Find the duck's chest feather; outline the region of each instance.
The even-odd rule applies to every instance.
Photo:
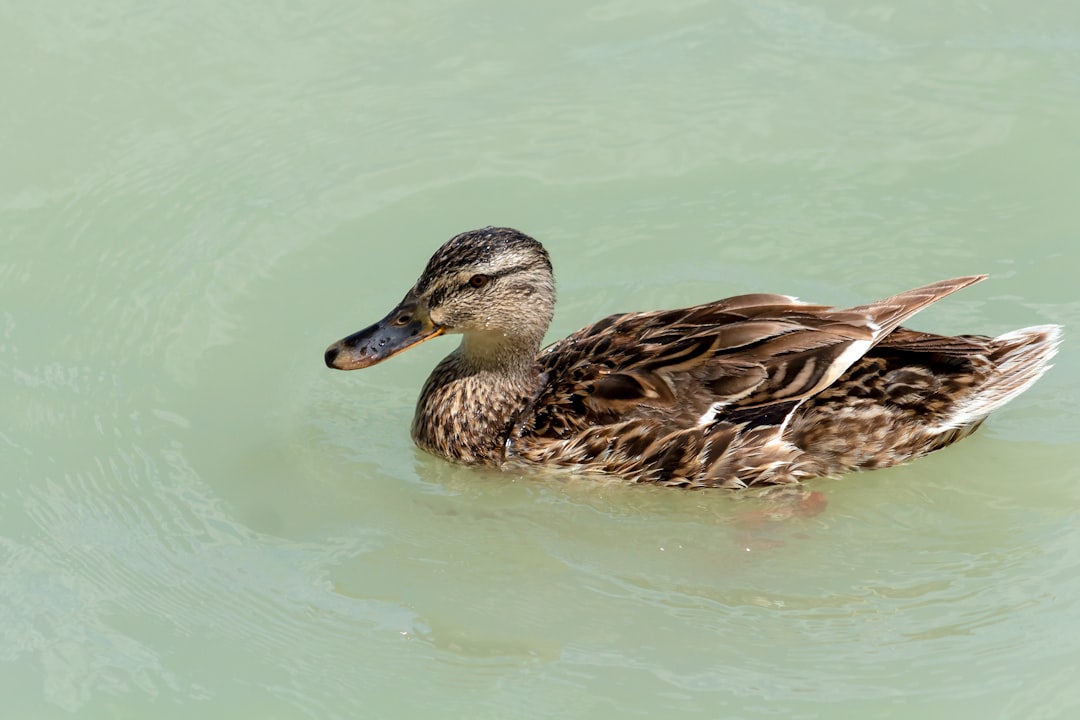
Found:
[[[521,373],[514,375],[482,369],[470,368],[457,354],[451,354],[437,366],[425,384],[417,404],[412,426],[412,438],[420,448],[455,461],[470,464],[498,464],[505,461],[507,440],[524,412],[530,412],[542,380],[536,368],[523,369]]]

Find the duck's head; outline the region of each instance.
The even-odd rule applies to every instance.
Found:
[[[369,367],[428,339],[444,334],[463,334],[462,353],[477,366],[531,362],[552,319],[555,297],[552,267],[547,252],[538,241],[514,229],[489,227],[456,235],[435,252],[421,276],[402,301],[382,320],[329,346],[324,356],[328,367],[347,370]]]

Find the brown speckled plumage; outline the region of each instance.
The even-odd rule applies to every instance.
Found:
[[[973,432],[990,412],[1029,387],[1047,368],[1061,334],[1058,326],[1030,327],[997,337],[932,335],[902,328],[901,323],[924,307],[985,277],[974,276],[939,282],[850,310],[807,304],[783,295],[744,295],[686,309],[613,315],[537,352],[555,307],[551,262],[540,243],[510,228],[486,228],[457,235],[435,253],[415,286],[384,320],[329,347],[326,364],[342,369],[365,368],[430,337],[446,333],[462,333],[462,345],[436,366],[421,392],[411,433],[419,447],[448,459],[471,464],[526,463],[561,467],[674,486],[740,488],[896,465],[945,446]]]

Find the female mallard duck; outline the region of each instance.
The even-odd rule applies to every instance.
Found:
[[[416,284],[383,320],[330,346],[324,355],[327,366],[344,370],[369,367],[425,340],[447,333],[462,334],[461,345],[438,364],[422,389],[412,426],[412,438],[421,449],[461,463],[497,465],[513,461],[569,468],[673,486],[742,488],[899,464],[945,446],[973,432],[991,412],[1024,391],[1044,373],[1060,339],[1060,327],[1051,325],[1022,329],[996,337],[934,335],[901,328],[900,323],[937,300],[985,278],[981,275],[942,281],[848,310],[808,304],[784,295],[748,294],[686,309],[612,315],[540,351],[540,343],[552,319],[555,297],[552,265],[541,243],[513,229],[489,227],[455,236],[434,254]]]

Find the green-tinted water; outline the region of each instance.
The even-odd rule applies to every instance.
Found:
[[[1080,469],[1080,355],[1076,269],[1080,260],[1080,7],[1077,3],[792,1],[547,3],[102,3],[0,3],[0,514],[0,689],[5,717],[218,718],[1074,717],[1080,709]],[[999,332],[1034,323],[1063,322],[1068,334],[1055,370],[963,444],[907,467],[812,485],[828,503],[821,514],[761,520],[762,502],[730,495],[636,488],[454,468],[412,449],[407,428],[422,379],[453,341],[435,341],[369,371],[333,374],[321,365],[326,344],[382,316],[412,283],[432,250],[453,233],[484,224],[511,224],[547,242],[561,289],[552,339],[610,312],[686,305],[746,291],[777,291],[837,304],[862,302],[942,277],[990,271],[994,278],[923,313],[914,326],[945,332]]]

